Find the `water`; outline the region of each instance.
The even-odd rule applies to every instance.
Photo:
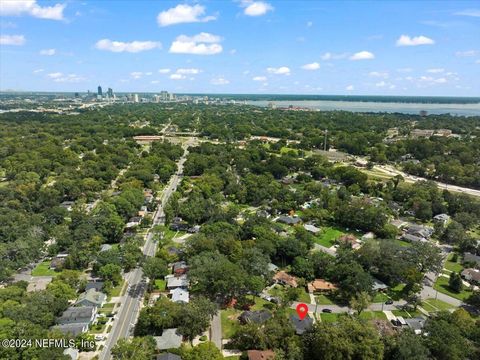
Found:
[[[459,116],[480,116],[480,103],[415,103],[393,102],[377,102],[355,101],[339,101],[317,100],[300,100],[296,101],[292,100],[266,101],[268,100],[247,100],[246,104],[265,107],[271,102],[278,108],[288,107],[290,106],[321,110],[325,111],[340,110],[355,112],[375,112],[398,113],[413,114],[418,115],[420,111],[425,110],[429,114],[448,114]]]

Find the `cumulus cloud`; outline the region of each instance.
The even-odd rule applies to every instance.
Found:
[[[143,73],[141,72],[136,71],[138,72],[131,72],[130,75],[133,79],[140,79],[143,75]]]
[[[427,69],[427,73],[442,73],[446,70],[442,68],[430,68],[432,69]]]
[[[254,81],[265,81],[268,79],[264,76],[256,76],[251,79]]]
[[[43,6],[38,5],[36,0],[9,0],[5,1],[0,1],[0,16],[16,16],[29,15],[34,17],[43,19],[60,20],[64,20],[63,14],[66,4],[56,4],[53,6]]]
[[[263,1],[243,0],[241,2],[241,6],[244,7],[244,14],[248,16],[261,16],[265,14],[269,11],[273,11],[274,10],[273,6],[268,3]]]
[[[219,78],[215,78],[211,79],[210,83],[214,85],[226,85],[230,83],[230,81],[222,77],[217,77]]]
[[[194,68],[180,68],[176,70],[177,75],[178,74],[184,74],[184,75],[188,74],[190,75],[194,74],[198,74],[202,71],[200,69]]]
[[[7,45],[20,46],[24,44],[25,44],[26,40],[24,36],[25,35],[0,35],[0,45]]]
[[[475,50],[468,50],[466,51],[458,51],[454,54],[458,57],[470,57],[475,56],[480,53],[479,51]]]
[[[345,89],[348,91],[353,91],[354,90],[354,86],[352,85],[348,85]]]
[[[397,46],[413,46],[426,45],[430,45],[435,44],[435,41],[432,39],[422,35],[418,36],[411,37],[407,35],[401,35],[399,39],[397,40],[396,45]]]
[[[55,55],[56,51],[56,49],[42,49],[44,50],[40,50],[39,54],[42,55],[47,56],[51,56]]]
[[[224,50],[220,44],[222,37],[208,33],[203,32],[193,36],[179,35],[171,45],[169,52],[172,53],[190,54],[197,55],[212,55],[220,53]]]
[[[271,67],[267,68],[267,72],[272,74],[283,75],[290,75],[290,70],[288,67],[284,66],[277,68]]]
[[[175,73],[170,75],[170,79],[175,80],[181,80],[186,79],[186,76],[182,74]]]
[[[465,16],[476,17],[480,17],[480,9],[465,9],[467,10],[460,11],[455,13],[455,15]]]
[[[333,54],[335,53],[325,52],[321,57],[321,59],[326,61],[331,60],[336,60],[345,58],[349,55],[347,53]]]
[[[159,25],[163,27],[183,23],[207,22],[209,21],[216,20],[216,16],[204,16],[205,12],[205,7],[201,5],[197,4],[192,6],[185,4],[180,4],[175,7],[159,13],[157,17],[157,21]]]
[[[35,74],[40,73],[44,71],[44,69],[37,69],[32,72]]]
[[[161,68],[163,69],[159,69],[158,72],[162,74],[166,74],[171,72],[171,69],[167,68]]]
[[[55,82],[69,82],[74,83],[83,81],[85,78],[73,73],[69,74],[64,74],[60,72],[53,72],[55,73],[50,73],[46,76]]]
[[[306,64],[302,66],[302,69],[307,70],[318,70],[320,68],[320,64],[318,62],[314,62],[312,63]]]
[[[144,51],[151,50],[157,48],[161,48],[161,43],[152,41],[134,41],[130,42],[112,41],[109,39],[103,39],[98,41],[95,45],[96,48],[100,50],[115,52],[123,52],[136,53]]]
[[[356,61],[357,60],[367,60],[374,59],[375,57],[373,53],[366,51],[361,51],[352,55],[349,59],[352,60]]]
[[[384,78],[388,78],[389,77],[389,73],[384,71],[382,72],[377,71],[373,71],[369,73],[369,76],[376,77]]]

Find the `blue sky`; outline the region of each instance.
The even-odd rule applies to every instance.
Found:
[[[256,1],[252,0],[222,1],[74,1],[70,0],[40,1],[31,0],[23,1],[6,0],[0,3],[0,89],[59,91],[78,91],[95,90],[97,86],[112,87],[114,91],[153,92],[164,90],[175,92],[230,93],[340,94],[416,95],[480,96],[480,1],[371,1]]]

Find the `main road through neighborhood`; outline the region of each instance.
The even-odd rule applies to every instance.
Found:
[[[100,360],[106,360],[111,358],[111,350],[120,339],[131,336],[135,325],[144,299],[145,291],[147,286],[146,281],[143,277],[142,268],[138,267],[125,275],[125,279],[128,285],[128,291],[122,296],[119,310],[113,323],[113,327],[107,339],[104,347],[100,355]],[[153,218],[152,226],[164,224],[164,207],[168,201],[172,193],[176,191],[177,187],[181,180],[183,175],[183,168],[188,152],[188,147],[193,144],[193,139],[189,138],[183,146],[184,153],[177,163],[177,171],[170,180],[168,185],[163,191],[156,211]],[[156,251],[156,244],[153,240],[153,234],[150,228],[145,238],[145,243],[143,249],[144,256],[154,256]]]

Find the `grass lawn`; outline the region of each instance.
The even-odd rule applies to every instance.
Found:
[[[426,310],[429,312],[433,312],[445,310],[449,310],[449,309],[453,308],[453,306],[447,303],[437,299],[430,298],[423,301],[421,306]]]
[[[464,300],[471,296],[472,292],[471,290],[467,289],[468,290],[463,290],[459,293],[452,292],[448,286],[449,280],[448,278],[443,276],[439,276],[433,287],[434,289],[439,291],[440,292],[455,298],[463,301]]]
[[[373,303],[382,303],[388,300],[389,298],[386,294],[379,292],[377,292],[372,300]]]
[[[344,232],[337,228],[329,227],[325,228],[324,228],[322,232],[319,236],[315,238],[315,242],[321,245],[326,247],[330,247],[334,245],[335,244],[335,240],[344,234]]]
[[[272,304],[272,303],[259,297],[254,296],[255,303],[251,308],[250,310],[253,311],[258,310],[262,310],[264,309],[264,305],[268,304]]]
[[[387,320],[387,318],[385,314],[381,311],[363,311],[360,315],[360,319],[369,320],[379,319],[383,320]]]
[[[269,294],[275,297],[277,297],[281,298],[283,293],[285,289],[285,287],[280,285],[275,285],[274,287],[270,289]],[[310,303],[310,297],[308,293],[306,292],[304,288],[301,288],[302,291],[298,299],[299,302],[308,303]]]
[[[155,282],[155,288],[161,291],[165,291],[166,287],[166,281],[162,279],[156,279]]]
[[[113,288],[112,288],[110,296],[113,297],[121,296],[120,295],[120,293],[124,283],[124,280],[122,279],[121,283],[115,287]]]
[[[418,310],[416,311],[408,312],[404,310],[392,310],[392,313],[396,316],[400,316],[405,318],[409,318],[416,317],[422,315]]]
[[[62,272],[58,272],[49,268],[50,266],[50,261],[44,261],[36,266],[32,271],[32,276],[56,276],[60,274]]]
[[[332,322],[336,322],[338,319],[342,314],[336,313],[321,313],[320,315],[322,322],[330,323]]]
[[[463,267],[460,263],[451,261],[452,258],[454,254],[449,254],[447,261],[445,263],[445,269],[455,272],[460,273],[463,269]]]
[[[101,324],[96,324],[95,326],[94,324],[90,330],[90,333],[94,334],[98,334],[103,332],[106,326],[106,324],[100,325]]]
[[[326,295],[320,294],[321,295],[316,295],[315,297],[317,304],[324,305],[331,305],[335,303],[328,297]]]
[[[412,246],[411,243],[404,241],[396,239],[395,242],[397,244],[402,247],[408,247]]]
[[[388,293],[388,294],[392,299],[397,301],[400,300],[403,293],[403,290],[405,286],[405,284],[400,284],[392,288],[389,288]]]
[[[280,152],[281,154],[285,154],[289,152],[294,152],[296,156],[298,154],[298,150],[293,148],[290,148],[285,146],[281,148]]]
[[[225,310],[221,310],[221,314],[222,336],[223,339],[227,339],[231,338],[240,327],[241,326],[237,319],[238,315],[242,312],[234,309],[227,309]]]

